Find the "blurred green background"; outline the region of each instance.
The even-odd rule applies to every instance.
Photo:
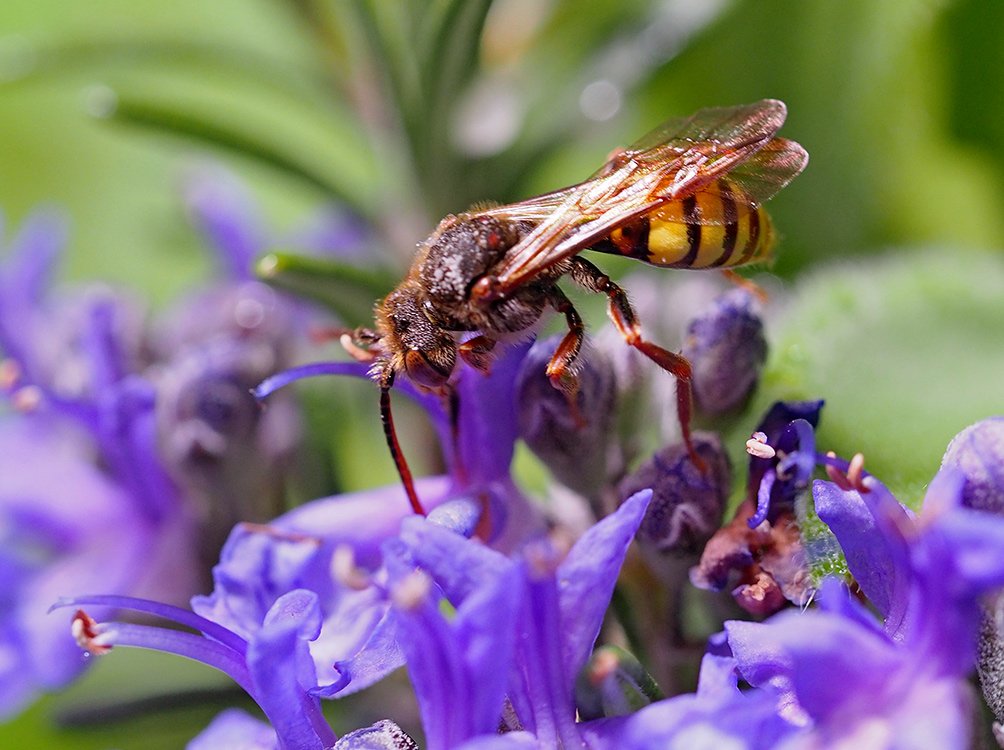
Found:
[[[510,201],[581,180],[598,167],[612,147],[628,143],[663,120],[698,109],[777,97],[790,107],[783,134],[802,143],[812,156],[808,170],[770,204],[782,240],[773,272],[786,280],[792,297],[771,324],[772,360],[757,407],[780,396],[828,398],[820,442],[843,452],[866,451],[870,466],[910,500],[917,500],[951,436],[975,419],[1004,411],[1004,51],[1004,4],[966,0],[804,2],[800,0],[613,1],[527,0],[474,1],[177,0],[169,5],[117,0],[6,0],[0,6],[0,205],[8,231],[39,203],[61,204],[73,219],[66,278],[102,278],[136,287],[160,305],[205,277],[210,260],[185,216],[177,188],[185,166],[209,155],[246,179],[271,223],[287,228],[334,199],[372,223],[377,243],[403,269],[412,250],[442,215],[482,200]],[[81,725],[81,707],[168,687],[161,680],[210,681],[214,678],[154,656],[146,683],[137,684],[135,653],[110,659],[66,696],[47,701],[0,731],[2,747],[178,747],[214,713],[203,706],[117,721],[111,729]],[[342,467],[347,486],[386,482],[390,475],[374,416],[346,405],[347,415],[367,414],[339,452],[359,458],[360,468]],[[75,728],[55,729],[53,715],[74,716]]]

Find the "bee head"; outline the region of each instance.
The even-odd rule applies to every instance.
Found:
[[[417,385],[434,388],[444,385],[448,380],[456,363],[457,348],[455,340],[449,333],[433,323],[423,311],[419,285],[406,280],[383,300],[377,308],[376,324],[381,337],[381,344],[390,370],[394,373],[404,372]]]

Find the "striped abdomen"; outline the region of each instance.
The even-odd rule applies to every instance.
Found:
[[[740,187],[726,177],[715,184],[715,190],[705,190],[682,200],[669,203],[614,231],[609,237],[590,248],[602,252],[626,255],[657,266],[677,268],[726,268],[768,260],[774,241],[774,232],[769,216],[760,206],[749,206]]]

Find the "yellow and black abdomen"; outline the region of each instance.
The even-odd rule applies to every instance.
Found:
[[[616,230],[609,237],[591,247],[596,251],[629,256],[660,267],[681,268],[728,268],[768,260],[774,243],[773,227],[768,215],[760,206],[752,206],[742,198],[742,190],[726,177],[717,181],[714,190],[703,191],[679,201],[673,201]]]

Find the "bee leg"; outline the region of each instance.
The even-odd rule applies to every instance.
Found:
[[[754,295],[762,304],[768,302],[768,294],[764,289],[753,281],[742,276],[732,269],[722,269],[723,276],[730,282]]]
[[[337,338],[345,351],[355,360],[364,363],[372,363],[376,358],[376,353],[367,348],[379,341],[381,335],[370,329],[361,327],[356,329],[332,328],[324,334],[326,338]],[[317,339],[322,342],[325,339]]]
[[[564,315],[569,330],[557,347],[546,369],[546,373],[553,387],[564,393],[567,398],[572,418],[578,426],[584,426],[586,423],[578,407],[579,380],[574,371],[574,365],[581,351],[585,330],[583,321],[571,302],[559,288],[555,286],[548,292],[548,303],[558,312]]]
[[[589,291],[606,294],[608,298],[608,314],[625,341],[646,356],[660,367],[676,377],[677,381],[676,391],[677,409],[682,436],[692,462],[703,473],[707,467],[705,461],[698,455],[693,445],[690,426],[692,405],[691,384],[692,372],[690,363],[684,356],[669,351],[642,338],[641,326],[625,292],[597,267],[581,257],[573,257],[570,262],[570,275],[573,281]]]
[[[458,345],[458,351],[460,355],[467,364],[483,373],[488,374],[491,361],[491,354],[497,342],[493,339],[484,335],[478,335]]]

